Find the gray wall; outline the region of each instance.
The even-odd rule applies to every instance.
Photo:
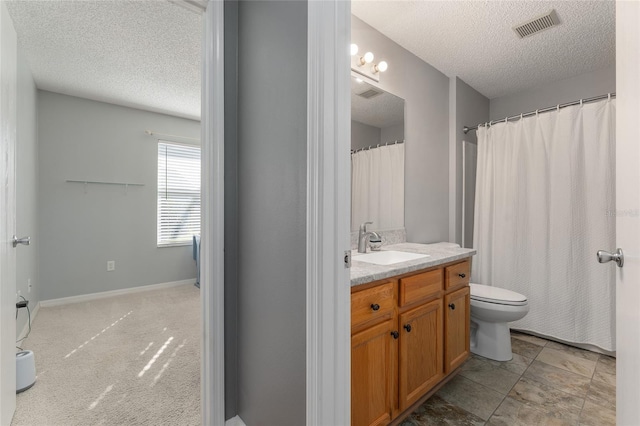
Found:
[[[307,3],[302,1],[240,1],[238,5],[238,192],[239,196],[238,315],[238,413],[247,425],[300,425],[306,422],[306,399],[306,181]]]
[[[352,16],[352,42],[358,44],[361,52],[372,51],[378,59],[389,62],[389,69],[381,75],[381,82],[378,86],[384,90],[405,99],[405,224],[408,241],[424,243],[448,240],[449,212],[449,166],[447,161],[449,153],[449,78],[436,69],[401,47],[356,17]]]
[[[19,246],[16,252],[16,271],[17,289],[29,302],[29,308],[33,311],[40,298],[39,286],[40,280],[38,269],[38,254],[40,243],[38,229],[38,163],[37,140],[37,90],[29,68],[23,55],[18,49],[17,62],[17,97],[16,196],[16,232],[19,237],[28,236],[32,238],[30,246]],[[19,313],[16,326],[18,337],[24,327],[27,323],[27,311],[23,308]],[[30,279],[32,288],[27,286]]]
[[[381,139],[381,129],[377,127],[369,125],[357,121],[351,120],[351,149],[354,150],[378,144]]]
[[[455,176],[451,176],[455,179],[455,217],[453,214],[451,219],[455,218],[454,233],[451,240],[461,245],[462,235],[462,189],[463,185],[462,178],[462,141],[477,143],[476,132],[471,131],[465,135],[462,129],[465,125],[471,127],[478,123],[488,121],[489,117],[490,101],[462,80],[456,77],[455,82],[455,145],[454,149],[455,161]],[[466,206],[467,214],[473,214],[473,207]]]
[[[157,139],[144,134],[145,129],[170,134],[199,138],[200,122],[42,91],[38,91],[39,167],[40,202],[39,209],[41,299],[45,300],[194,278],[196,271],[190,246],[157,248]],[[67,179],[119,182],[144,183],[143,187],[129,187],[110,185],[89,185],[66,183]],[[106,272],[107,260],[116,261],[116,271]]]
[[[608,68],[597,70],[566,79],[548,83],[514,94],[492,99],[490,106],[490,120],[495,120],[510,116],[581,99],[605,94],[616,91],[615,76],[615,65]]]

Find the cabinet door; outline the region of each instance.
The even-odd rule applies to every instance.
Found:
[[[352,336],[351,379],[351,421],[353,426],[380,425],[387,425],[391,420],[391,414],[392,364],[395,360],[394,351],[395,340],[392,335],[393,327],[393,320],[388,320]]]
[[[466,287],[446,295],[445,296],[445,349],[445,373],[449,373],[462,364],[468,358],[470,350],[469,329],[470,331],[470,287]]]
[[[400,323],[399,375],[400,409],[405,409],[425,394],[443,378],[443,345],[442,298],[408,311],[400,315],[399,319]]]

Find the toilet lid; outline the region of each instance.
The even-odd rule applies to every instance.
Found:
[[[471,299],[492,303],[507,305],[523,305],[527,303],[527,298],[520,294],[506,289],[484,285],[471,283],[470,286],[470,293]]]

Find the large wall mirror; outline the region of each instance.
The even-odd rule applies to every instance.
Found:
[[[369,221],[374,223],[369,229],[378,230],[387,230],[404,228],[404,100],[354,77],[351,81],[351,143],[352,183],[351,230],[357,231],[361,223]]]

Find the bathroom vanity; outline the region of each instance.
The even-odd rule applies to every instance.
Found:
[[[422,258],[383,265],[358,260],[361,255],[353,253],[351,274],[351,343],[352,347],[351,370],[351,399],[352,425],[387,425],[399,421],[434,393],[456,373],[458,367],[469,357],[469,335],[470,313],[469,282],[471,259],[476,250],[460,248],[448,243],[424,244],[403,243],[383,247],[383,250],[428,255]]]

